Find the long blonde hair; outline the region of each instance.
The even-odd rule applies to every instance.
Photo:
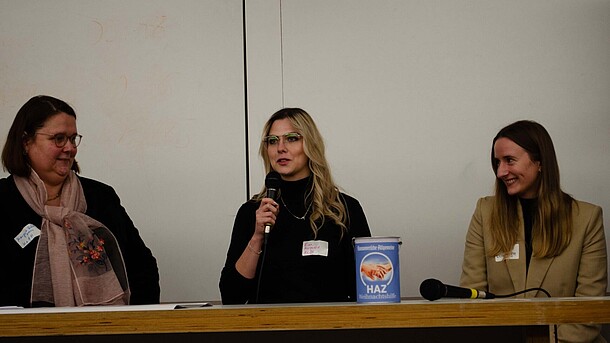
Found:
[[[491,155],[492,169],[497,176],[498,163],[494,155],[494,144],[500,138],[507,138],[526,150],[531,160],[540,162],[539,184],[537,194],[537,212],[533,215],[532,234],[533,257],[551,257],[559,255],[569,244],[572,232],[572,207],[575,201],[571,196],[561,191],[559,169],[553,144],[550,136],[543,126],[533,121],[521,120],[502,128],[494,139],[492,144]],[[495,200],[491,215],[491,225],[490,229],[493,239],[493,245],[488,253],[492,256],[510,252],[518,239],[519,231],[518,197],[509,195],[506,186],[502,180],[496,178],[495,187]]]
[[[274,113],[269,119],[264,126],[259,149],[259,153],[263,160],[266,173],[270,172],[272,168],[267,149],[267,145],[263,140],[269,133],[274,122],[281,119],[288,119],[297,132],[302,135],[304,152],[308,159],[308,167],[312,173],[313,185],[310,193],[306,194],[306,198],[310,198],[312,202],[312,212],[309,218],[310,225],[315,237],[327,218],[341,228],[342,234],[347,230],[349,218],[345,206],[341,200],[340,191],[333,181],[329,166],[325,156],[325,147],[323,139],[315,123],[311,117],[305,110],[298,108],[284,108]],[[263,187],[262,191],[253,197],[256,201],[265,197],[267,187]]]

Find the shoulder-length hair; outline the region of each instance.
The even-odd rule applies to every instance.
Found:
[[[32,98],[23,105],[18,112],[9,130],[5,144],[2,153],[2,159],[3,169],[13,175],[27,177],[31,174],[31,168],[25,148],[25,144],[29,139],[33,139],[36,132],[43,127],[46,121],[51,117],[60,113],[65,113],[76,118],[75,110],[65,102],[53,97],[44,95],[40,95]],[[71,169],[78,173],[80,170],[77,162],[75,160]]]
[[[574,200],[571,196],[561,190],[559,169],[555,151],[551,138],[546,129],[538,123],[530,120],[520,120],[501,129],[493,140],[491,151],[491,157],[492,169],[497,177],[498,162],[494,155],[495,142],[500,138],[507,138],[526,150],[531,160],[540,162],[539,184],[537,192],[537,211],[533,216],[532,237],[533,255],[539,257],[550,257],[559,255],[569,244],[572,231],[572,207]],[[490,256],[510,252],[518,239],[519,229],[518,196],[512,196],[508,194],[505,183],[496,177],[495,188],[495,200],[492,211],[490,231],[493,237],[494,245],[489,252]]]
[[[274,113],[266,123],[263,129],[259,151],[264,163],[266,174],[272,170],[271,162],[268,155],[267,146],[263,139],[269,134],[271,127],[276,120],[288,119],[297,132],[302,135],[304,152],[308,159],[308,167],[312,173],[313,185],[309,194],[306,194],[305,202],[312,201],[312,212],[309,218],[310,225],[315,237],[327,218],[341,228],[343,234],[347,229],[348,217],[345,206],[341,200],[340,192],[333,180],[328,163],[325,156],[325,147],[323,139],[315,123],[311,117],[305,110],[298,108],[284,108]],[[253,198],[258,201],[265,196],[267,188],[263,187],[262,191]]]

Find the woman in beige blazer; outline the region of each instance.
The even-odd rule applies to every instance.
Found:
[[[481,198],[478,202],[467,233],[460,285],[486,291],[499,295],[506,295],[530,288],[543,288],[553,297],[592,296],[605,296],[607,287],[607,256],[601,208],[585,202],[577,201],[560,189],[559,170],[552,141],[547,131],[538,123],[531,121],[518,121],[502,129],[493,140],[491,156],[492,167],[496,175],[495,196]],[[600,325],[559,325],[557,329],[558,342],[606,342],[600,334]],[[547,297],[543,292],[531,291],[516,297]],[[554,330],[550,330],[551,341],[555,341]]]

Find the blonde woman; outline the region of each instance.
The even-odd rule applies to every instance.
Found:
[[[284,108],[272,115],[265,125],[259,151],[267,172],[276,171],[282,177],[279,195],[276,200],[266,197],[267,189],[263,188],[260,193],[241,206],[235,220],[230,244],[225,265],[221,274],[220,287],[223,304],[323,302],[356,301],[355,262],[352,241],[353,237],[371,236],[364,212],[357,200],[340,192],[334,183],[326,160],[323,140],[314,122],[308,113],[298,108]],[[266,242],[264,229],[267,224],[273,225]]]
[[[607,256],[601,207],[576,200],[561,190],[558,165],[551,137],[542,125],[526,120],[513,123],[502,129],[493,140],[491,156],[492,167],[496,177],[495,196],[481,198],[478,202],[467,233],[461,279],[461,286],[492,292],[497,295],[505,295],[531,288],[541,288],[549,292],[552,297],[605,296],[607,286]],[[605,342],[600,333],[600,327],[593,325],[558,325],[558,342]],[[532,291],[516,296],[521,297],[547,297],[542,291]],[[555,340],[555,332],[551,330],[551,341]]]

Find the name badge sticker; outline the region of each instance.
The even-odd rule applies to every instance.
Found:
[[[22,247],[20,248],[24,248],[30,243],[37,237],[40,236],[41,231],[35,225],[31,224],[27,224],[15,238],[14,238],[17,243]]]
[[[497,262],[501,262],[505,259],[511,260],[512,259],[519,259],[519,244],[515,244],[512,251],[507,255],[503,255],[503,254],[495,256],[495,261]]]
[[[302,256],[315,256],[313,255],[322,256],[328,256],[328,242],[324,241],[316,240],[310,241],[303,241]]]

